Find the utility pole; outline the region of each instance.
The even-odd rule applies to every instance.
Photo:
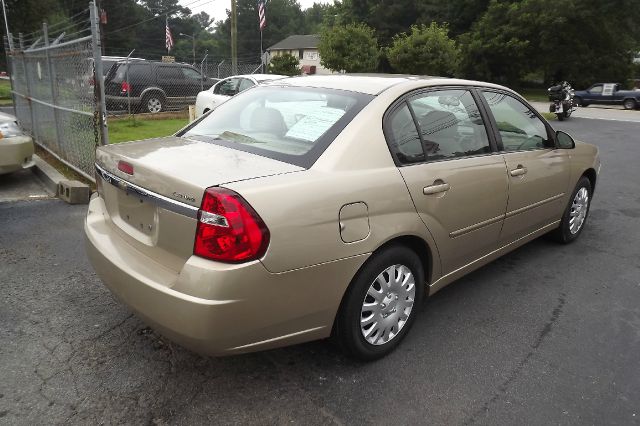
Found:
[[[231,0],[231,41],[232,71],[232,75],[237,75],[238,71],[237,62],[237,19],[236,4],[236,0]]]
[[[6,31],[7,41],[8,45],[8,49],[11,50],[13,49],[12,42],[12,38],[9,30],[6,12],[5,0],[1,0],[2,2],[2,6],[4,19]]]

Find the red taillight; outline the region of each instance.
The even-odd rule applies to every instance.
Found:
[[[228,189],[213,187],[205,191],[198,217],[198,221],[194,246],[194,254],[208,259],[225,262],[236,263],[257,259],[264,254],[269,243],[270,234],[268,229],[262,220],[252,207],[238,194]]]
[[[124,94],[125,93],[129,92],[130,88],[130,84],[128,82],[124,81],[121,84],[121,90]]]
[[[127,174],[132,175],[134,174],[134,169],[132,165],[131,164],[124,161],[119,161],[117,166],[119,170]]]

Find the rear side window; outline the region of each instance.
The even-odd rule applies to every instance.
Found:
[[[262,155],[305,167],[311,166],[337,135],[373,97],[365,94],[339,90],[290,87],[273,87],[259,87],[243,92],[218,106],[215,111],[196,124],[181,136],[198,138],[211,142]]]
[[[201,78],[201,74],[198,72],[190,68],[183,67],[182,69],[181,67],[182,72],[186,78],[199,81]]]
[[[150,79],[150,64],[128,64],[128,76],[129,80],[136,79],[138,80],[143,79]],[[126,81],[127,77],[127,65],[123,63],[120,63],[113,66],[115,68],[115,72],[112,80],[117,83],[121,82]]]
[[[477,106],[469,90],[435,90],[413,95],[404,104],[387,118],[386,128],[391,150],[399,163],[406,164],[424,161],[431,161],[484,154],[491,152],[487,132]]]
[[[183,79],[184,77],[179,67],[160,66],[157,70],[157,77],[162,80],[177,79]]]
[[[400,107],[393,112],[389,118],[389,142],[392,150],[400,162],[404,164],[424,161],[425,157],[420,137],[407,103],[403,102]]]

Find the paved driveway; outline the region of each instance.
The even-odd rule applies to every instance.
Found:
[[[200,357],[160,338],[110,296],[91,270],[84,253],[81,228],[86,206],[69,206],[57,200],[0,202],[0,423],[5,424],[331,424],[575,424],[638,424],[640,417],[640,169],[640,124],[573,119],[556,125],[600,146],[604,164],[587,228],[577,243],[564,247],[539,239],[451,285],[427,301],[411,333],[396,352],[376,363],[362,364],[346,359],[327,342],[316,342],[267,352],[220,359]]]

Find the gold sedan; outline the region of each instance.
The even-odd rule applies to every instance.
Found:
[[[91,200],[85,226],[88,255],[98,274],[115,295],[162,334],[200,353],[223,355],[261,350],[333,336],[350,355],[370,361],[392,351],[409,331],[424,298],[467,273],[548,232],[563,244],[573,241],[583,232],[600,166],[597,148],[573,140],[567,133],[557,132],[516,93],[499,85],[454,79],[340,75],[290,78],[247,90],[219,106],[210,114],[171,137],[102,147],[97,150],[96,175],[99,190]]]
[[[34,148],[32,138],[24,133],[16,121],[16,117],[4,113],[0,113],[0,175],[9,173],[33,166],[34,164],[32,157],[34,153]]]

